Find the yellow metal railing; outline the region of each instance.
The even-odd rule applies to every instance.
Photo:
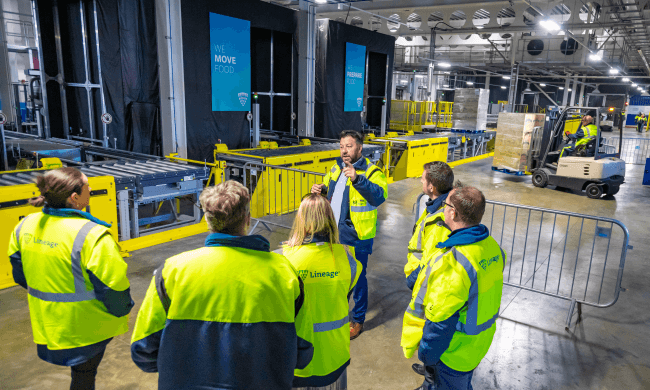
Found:
[[[453,102],[440,102],[437,105],[435,101],[419,101],[415,102],[411,101],[391,100],[391,116],[390,127],[392,130],[413,131],[422,131],[422,126],[432,126],[436,125],[440,128],[451,128],[452,124],[452,114]]]

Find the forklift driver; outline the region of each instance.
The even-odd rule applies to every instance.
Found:
[[[597,127],[593,123],[593,117],[589,115],[584,115],[581,121],[581,124],[577,131],[573,134],[566,132],[564,133],[567,137],[569,142],[574,141],[568,145],[563,148],[560,157],[567,156],[571,155],[575,150],[578,146],[586,144],[592,139],[597,138]]]

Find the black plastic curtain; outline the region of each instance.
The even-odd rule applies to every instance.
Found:
[[[249,147],[249,123],[246,117],[247,112],[213,112],[211,104],[211,85],[209,19],[210,12],[250,21],[251,33],[251,47],[252,88],[265,88],[270,77],[270,72],[267,64],[268,53],[263,52],[269,45],[262,42],[270,39],[270,31],[282,33],[275,36],[278,45],[291,47],[286,34],[294,34],[296,27],[296,18],[295,11],[275,5],[255,0],[222,1],[200,0],[183,0],[181,3],[184,67],[187,149],[189,158],[200,160],[211,158],[215,143],[224,143],[231,149]],[[274,123],[287,123],[289,105],[284,102],[277,100],[283,110],[274,110]],[[279,89],[281,83],[288,93],[291,82],[284,75],[275,77],[283,77],[282,82],[275,78],[275,83]],[[288,60],[285,55],[276,65],[286,70],[291,69],[281,62]],[[267,104],[268,97],[260,96],[260,105]],[[271,118],[263,117],[263,122],[268,122]],[[274,87],[276,93],[280,90]]]
[[[319,137],[337,139],[342,130],[362,130],[362,119],[359,112],[344,112],[345,65],[346,42],[365,46],[369,61],[368,70],[370,95],[376,93],[384,95],[384,86],[387,82],[387,91],[391,92],[395,37],[379,33],[326,19],[317,20],[316,57],[315,116],[314,120],[315,136]],[[381,106],[381,99],[369,100],[369,111],[368,124],[377,125],[380,120]],[[387,113],[390,113],[390,99],[386,99]],[[389,65],[386,70],[386,58]],[[378,66],[383,61],[384,67]],[[383,79],[387,80],[383,83],[379,82]]]

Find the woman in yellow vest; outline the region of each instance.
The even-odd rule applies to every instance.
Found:
[[[314,345],[314,355],[310,364],[303,369],[296,369],[294,373],[293,387],[298,388],[342,390],[347,389],[346,367],[350,364],[350,344],[348,310],[348,298],[362,270],[362,266],[349,251],[347,247],[339,244],[337,224],[331,207],[326,198],[319,194],[310,194],[305,197],[300,206],[288,241],[283,248],[283,253],[296,269],[303,281],[305,290],[304,315],[310,317],[308,321],[303,321],[304,327],[297,330],[299,336],[313,338],[308,340]],[[313,333],[308,328],[313,327]]]
[[[50,171],[38,177],[36,184],[42,195],[29,201],[32,205],[38,207],[44,206],[41,212],[28,215],[15,228],[10,238],[8,254],[13,268],[12,272],[15,281],[28,291],[28,300],[34,340],[39,358],[53,364],[71,367],[71,389],[94,389],[97,368],[101,361],[107,345],[115,337],[128,331],[128,314],[133,306],[127,275],[127,265],[120,255],[118,247],[108,229],[111,225],[95,218],[82,210],[88,206],[90,199],[90,189],[87,177],[77,169],[68,167]]]

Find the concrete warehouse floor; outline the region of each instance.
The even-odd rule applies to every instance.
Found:
[[[484,191],[487,199],[614,218],[624,223],[629,230],[632,250],[628,252],[623,282],[625,288],[616,304],[610,308],[582,307],[582,321],[577,325],[575,314],[569,333],[564,328],[569,302],[555,298],[505,286],[496,335],[490,351],[474,373],[474,389],[649,389],[650,382],[650,269],[646,263],[650,249],[648,222],[650,207],[650,187],[642,187],[643,166],[627,164],[626,183],[614,198],[595,200],[579,195],[547,188],[533,188],[529,177],[517,177],[490,171],[491,159],[485,159],[454,168],[457,178]],[[417,359],[405,360],[400,345],[402,315],[411,295],[404,282],[403,267],[406,257],[406,246],[414,221],[412,206],[421,188],[419,180],[411,179],[389,185],[389,199],[380,209],[378,233],[369,265],[370,302],[364,334],[352,342],[352,362],[348,370],[349,388],[353,390],[378,389],[413,389],[421,383],[421,378],[412,372],[410,366]],[[32,337],[25,291],[17,286],[0,292],[0,389],[62,389],[69,386],[69,369],[48,364],[38,359]],[[142,373],[130,360],[130,332],[115,339],[108,348],[97,377],[97,389],[156,389],[158,375]],[[131,329],[153,271],[165,258],[202,245],[205,234],[138,251],[128,258],[131,290],[136,306],[131,314]],[[286,238],[287,230],[280,229],[272,234],[266,232],[273,245]],[[549,231],[532,228],[527,237],[545,237]],[[610,264],[616,269],[619,253],[611,252]],[[513,272],[521,269],[521,256],[515,256]],[[489,207],[483,222],[489,222],[491,216]],[[569,246],[575,244],[576,236],[566,240]],[[592,246],[591,237],[579,246]],[[513,252],[522,253],[518,240]],[[540,220],[531,216],[531,227]],[[636,133],[628,131],[625,136],[637,137]],[[510,247],[503,244],[510,258]],[[576,280],[584,276],[581,268]],[[618,236],[612,234],[612,246]],[[524,230],[517,224],[517,234]],[[495,226],[493,236],[500,235]]]

